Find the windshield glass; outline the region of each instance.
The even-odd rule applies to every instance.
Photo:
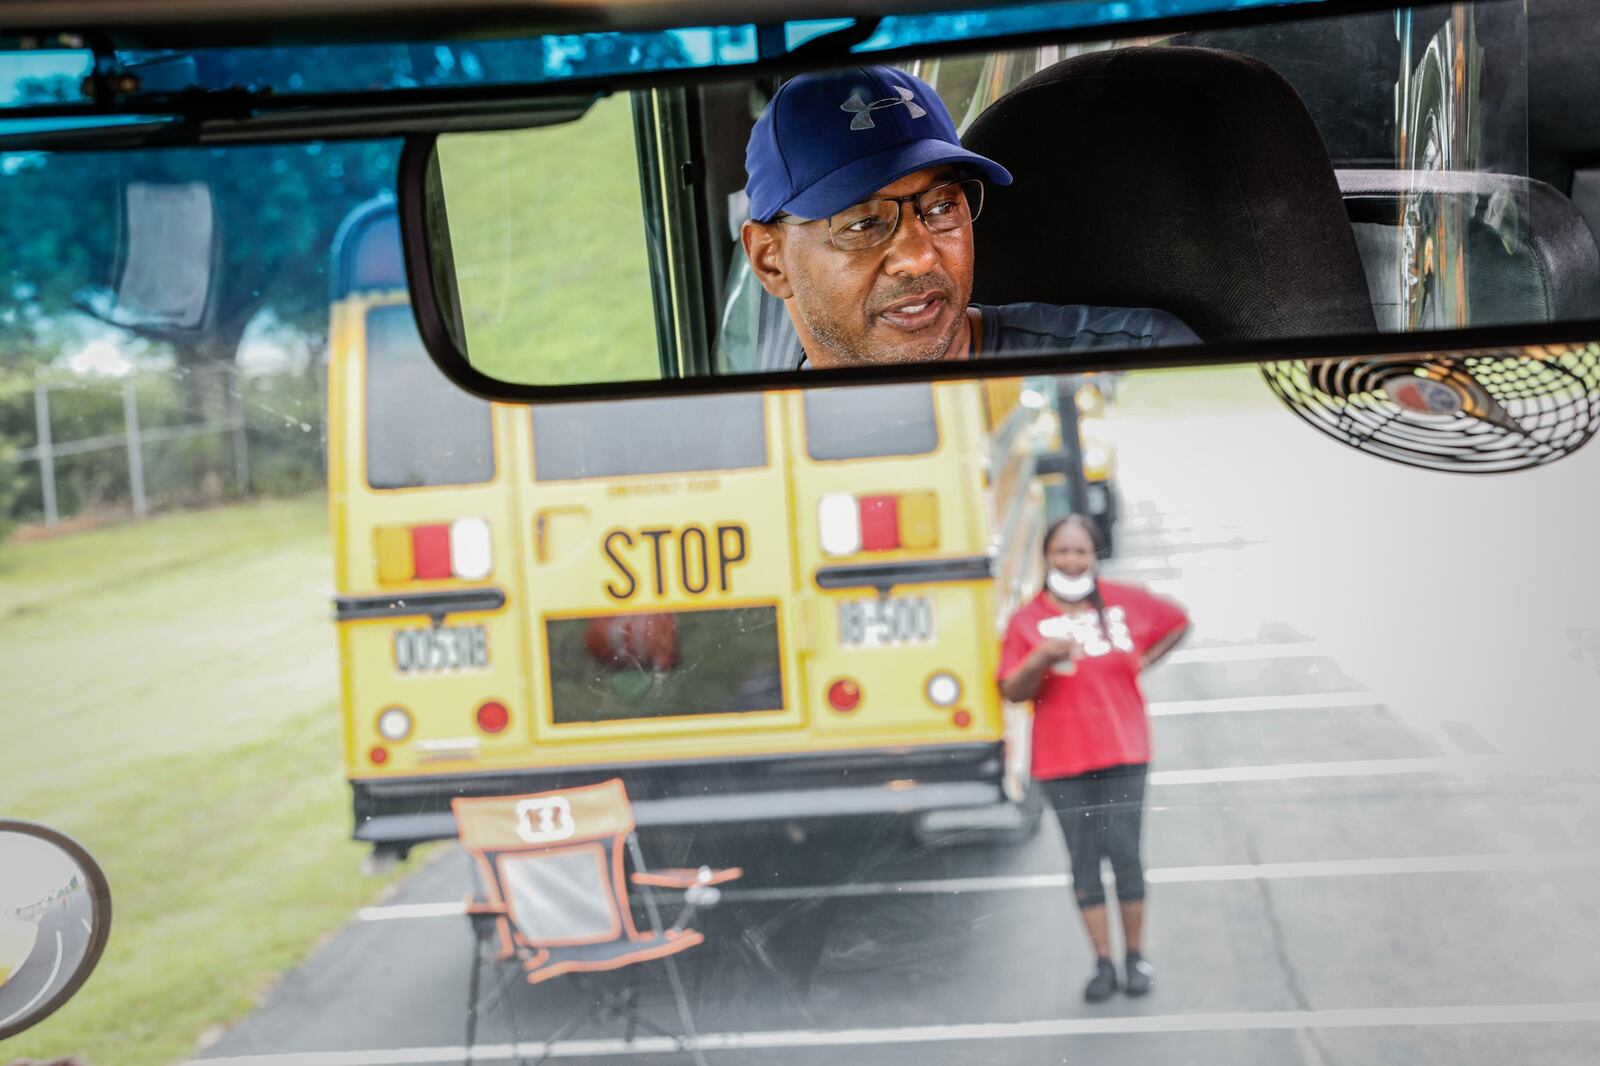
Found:
[[[1320,348],[1274,349],[1271,363],[1150,368],[1160,353],[1132,349],[1099,372],[748,389],[520,406],[467,394],[429,359],[408,285],[399,141],[288,139],[266,144],[0,151],[0,814],[67,832],[104,867],[116,917],[95,973],[56,1014],[0,1043],[2,1066],[385,1066],[392,1063],[949,1063],[1037,1062],[1590,1066],[1600,1035],[1600,620],[1593,487],[1600,476],[1600,340],[1319,359]],[[1600,276],[1586,212],[1600,204],[1600,137],[1579,119],[1595,82],[1593,21],[1533,0],[1520,38],[1480,4],[1246,25],[1241,18],[1133,40],[1044,39],[906,61],[966,131],[1057,64],[1205,47],[1263,62],[1295,87],[1326,143],[1339,210],[1376,321],[1397,332],[1573,305]],[[800,366],[795,297],[767,291],[740,243],[747,138],[778,84],[743,74],[607,95],[578,121],[502,135],[450,231],[490,237],[533,287],[502,286],[460,320],[559,356],[568,375]],[[43,898],[0,860],[0,1032],[56,985],[86,932],[73,897]],[[1232,268],[1215,258],[1162,257],[1134,239],[1107,252],[1035,236],[1015,272],[1114,276],[1135,260],[1199,288]],[[1049,330],[1032,301],[973,290],[971,329],[1013,345]],[[952,201],[912,189],[898,205],[900,237],[948,216]],[[913,121],[897,93],[834,108],[841,123]],[[1058,201],[1072,224],[1111,217],[1087,181]],[[975,279],[1000,274],[990,241],[985,203]],[[893,295],[895,314],[938,300],[920,287]],[[499,260],[456,247],[463,276]],[[1290,214],[1280,231],[1310,241],[1316,227]],[[496,214],[518,189],[538,211]]]

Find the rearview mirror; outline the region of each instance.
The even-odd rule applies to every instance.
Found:
[[[97,964],[109,934],[111,919],[110,891],[101,868],[81,845],[56,831],[32,823],[0,820],[0,1041],[15,1035],[48,1017],[76,993]]]
[[[1574,325],[1600,319],[1600,253],[1583,212],[1543,166],[1527,88],[1533,52],[1522,4],[1485,0],[1448,6],[1062,45],[1043,37],[1005,50],[898,60],[895,66],[816,70],[792,79],[690,80],[604,96],[578,117],[542,127],[413,137],[402,160],[400,205],[411,295],[432,356],[457,383],[497,399],[561,399],[733,386],[839,384],[840,376],[799,371],[852,369],[861,381],[892,378],[910,363],[929,373],[1002,373],[992,361],[963,370],[943,363],[1007,356],[1005,373],[1454,347],[1574,338]]]

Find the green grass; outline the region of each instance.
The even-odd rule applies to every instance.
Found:
[[[582,120],[558,126],[441,138],[439,151],[456,272],[461,290],[469,359],[488,375],[524,383],[559,384],[657,377],[659,364],[630,99],[625,94],[600,100]]]
[[[146,522],[0,549],[0,669],[7,680],[0,729],[6,739],[0,810],[60,827],[82,841],[104,866],[114,894],[114,930],[102,963],[79,995],[51,1019],[5,1044],[0,1060],[78,1053],[95,1066],[156,1066],[188,1057],[200,1033],[243,1016],[270,984],[384,885],[359,873],[362,850],[348,840],[349,801],[341,770],[334,633],[330,619],[331,565],[321,496],[159,517]]]

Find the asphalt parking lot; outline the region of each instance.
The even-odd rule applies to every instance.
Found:
[[[1148,677],[1155,750],[1144,841],[1150,893],[1147,953],[1158,969],[1154,994],[1090,1007],[1080,997],[1092,961],[1071,901],[1063,844],[1049,815],[1037,837],[1018,843],[979,823],[911,837],[886,824],[848,826],[800,841],[776,835],[728,847],[751,874],[697,923],[708,942],[679,959],[702,1048],[713,1063],[1324,1064],[1580,1064],[1600,1060],[1600,775],[1519,748],[1526,707],[1461,699],[1463,665],[1414,662],[1400,691],[1319,602],[1337,600],[1350,575],[1337,566],[1304,567],[1293,592],[1274,600],[1267,575],[1283,573],[1284,520],[1191,487],[1157,463],[1163,444],[1132,426],[1123,443],[1127,513],[1114,572],[1183,599],[1196,621],[1194,639]],[[464,1046],[474,945],[460,907],[472,873],[462,853],[450,851],[409,877],[392,897],[364,911],[272,992],[260,1010],[203,1051],[209,1066],[378,1066],[391,1063],[506,1062],[543,1052],[542,1038],[583,1005],[584,988],[566,979],[514,990],[479,1013],[475,1047]],[[553,1049],[562,1062],[688,1062],[671,1041],[645,1034],[630,1043],[616,1020]],[[671,1028],[677,1018],[660,966],[641,968],[643,1012]],[[1351,542],[1348,530],[1329,529],[1324,543],[1293,542],[1295,557],[1328,560]]]

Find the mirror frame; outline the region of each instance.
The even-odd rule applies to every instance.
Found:
[[[457,345],[440,303],[435,272],[449,265],[436,260],[428,238],[428,188],[438,133],[408,135],[402,148],[397,177],[397,197],[403,256],[413,314],[426,351],[443,374],[455,385],[486,400],[520,405],[797,389],[1141,369],[1162,369],[1413,354],[1447,354],[1453,357],[1494,350],[1600,342],[1600,319],[1473,327],[1425,332],[1319,335],[1257,341],[1023,356],[889,366],[740,373],[687,378],[640,379],[571,385],[533,385],[498,380],[476,369]]]
[[[456,343],[438,300],[437,271],[449,265],[436,261],[428,241],[428,185],[440,133],[510,131],[564,121],[553,116],[534,120],[482,121],[469,127],[414,129],[405,136],[398,166],[396,197],[411,306],[424,347],[439,370],[455,385],[487,401],[525,405],[797,389],[1107,371],[1259,364],[1284,361],[1435,354],[1457,357],[1496,350],[1600,342],[1600,318],[1483,326],[1421,332],[1321,335],[1195,345],[886,366],[779,371],[549,385],[506,382],[478,371]],[[1103,39],[1108,33],[1142,33],[1326,19],[1407,5],[1409,0],[1289,0],[1197,14],[1184,14],[886,49],[863,56],[823,37],[795,51],[732,68],[706,68],[610,76],[583,83],[592,100],[608,93],[789,75],[865,61],[891,63],[903,58],[943,56],[1045,43]],[[970,8],[1011,7],[1005,0],[971,0]],[[575,82],[552,84],[547,94],[574,94]],[[931,0],[926,10],[940,9],[943,0]],[[543,94],[531,86],[530,98]]]
[[[70,836],[42,824],[22,820],[0,819],[0,833],[10,832],[33,837],[58,847],[69,855],[82,871],[90,891],[93,917],[91,937],[85,954],[68,980],[57,993],[31,1013],[7,1026],[0,1026],[0,1042],[13,1037],[49,1017],[75,995],[95,969],[107,943],[112,923],[112,905],[109,884],[102,869],[87,849]]]

